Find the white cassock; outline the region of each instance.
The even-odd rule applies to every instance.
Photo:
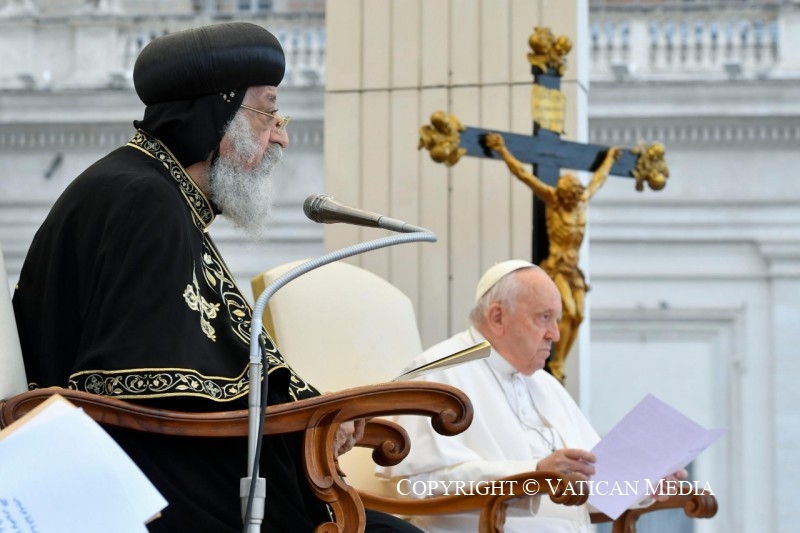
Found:
[[[565,447],[591,450],[600,439],[572,398],[558,381],[542,369],[531,376],[521,375],[501,356],[493,350],[488,358],[433,372],[416,379],[423,381],[436,382],[455,386],[466,393],[474,406],[474,419],[470,427],[462,434],[450,437],[441,436],[432,429],[429,418],[403,415],[394,419],[409,432],[411,447],[410,455],[397,466],[377,469],[377,475],[394,480],[409,479],[411,484],[418,481],[486,481],[534,470],[538,461],[552,453],[552,449]],[[519,501],[508,513],[505,524],[505,533],[538,532],[590,532],[589,512],[586,506],[566,506],[553,504],[548,496]],[[414,523],[429,533],[477,531],[478,512],[414,518]],[[485,339],[472,328],[432,347],[416,359],[410,366],[414,367],[467,348]],[[410,491],[410,483],[405,482],[400,486],[404,493]],[[446,485],[438,484],[440,494]]]

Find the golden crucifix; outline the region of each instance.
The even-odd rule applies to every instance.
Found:
[[[448,166],[455,165],[462,156],[501,158],[515,176],[529,187],[534,194],[533,261],[547,271],[558,287],[562,297],[563,315],[560,325],[561,336],[548,363],[548,370],[563,383],[565,360],[576,338],[579,327],[584,317],[585,295],[589,289],[579,265],[579,254],[586,228],[586,209],[590,200],[610,175],[634,177],[636,189],[642,191],[646,182],[654,191],[664,188],[669,172],[664,157],[664,147],[659,144],[643,145],[630,149],[578,143],[561,139],[565,101],[560,89],[560,79],[565,67],[565,57],[572,47],[569,39],[563,36],[555,37],[548,28],[536,28],[529,40],[531,51],[528,55],[534,77],[531,104],[534,132],[532,136],[493,132],[480,128],[466,127],[454,116],[439,110],[431,116],[431,124],[421,127],[419,147],[429,150],[432,159]],[[585,188],[574,174],[561,174],[561,168],[592,171],[592,179]],[[525,169],[525,164],[533,164],[532,173]]]

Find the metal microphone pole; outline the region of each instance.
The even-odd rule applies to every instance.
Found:
[[[282,275],[266,288],[254,305],[251,326],[249,370],[248,457],[247,477],[240,478],[240,495],[242,502],[244,533],[260,533],[265,510],[266,492],[266,479],[259,476],[259,444],[263,436],[262,426],[263,422],[262,404],[266,397],[268,389],[268,369],[263,372],[263,381],[264,396],[262,399],[262,359],[259,342],[263,327],[262,321],[267,302],[279,289],[294,279],[310,271],[335,261],[384,247],[411,242],[436,242],[439,238],[432,232],[421,227],[424,231],[389,236],[344,248],[303,263]]]

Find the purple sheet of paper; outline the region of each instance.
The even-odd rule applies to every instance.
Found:
[[[685,467],[698,455],[725,433],[724,429],[707,430],[654,396],[649,394],[621,419],[591,451],[596,455],[595,473],[587,487],[590,492],[588,503],[615,520],[631,506],[640,502],[653,493],[660,479]]]

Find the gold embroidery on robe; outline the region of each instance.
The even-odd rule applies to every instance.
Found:
[[[216,342],[216,332],[210,321],[217,317],[217,313],[220,307],[219,303],[214,304],[207,301],[200,293],[196,275],[193,269],[193,283],[186,286],[183,295],[184,299],[191,310],[199,312],[200,316],[201,329],[211,341]]]
[[[207,232],[207,228],[214,218],[214,213],[208,200],[166,147],[143,131],[139,131],[128,144],[161,162],[177,184],[191,210],[193,225],[203,233],[202,269],[204,284],[219,299],[219,303],[211,303],[201,296],[200,284],[193,270],[193,283],[187,285],[183,295],[188,306],[200,313],[202,330],[214,341],[216,331],[210,324],[210,319],[217,318],[223,304],[230,327],[245,348],[250,346],[252,310]],[[236,376],[208,376],[193,369],[177,368],[142,368],[118,370],[84,370],[70,375],[69,388],[122,399],[153,398],[173,396],[192,396],[225,402],[247,395],[250,386],[249,360],[242,360],[242,371]],[[288,395],[294,400],[318,392],[288,366],[267,333],[262,328],[261,337],[267,361],[267,375],[279,370],[290,372]]]

